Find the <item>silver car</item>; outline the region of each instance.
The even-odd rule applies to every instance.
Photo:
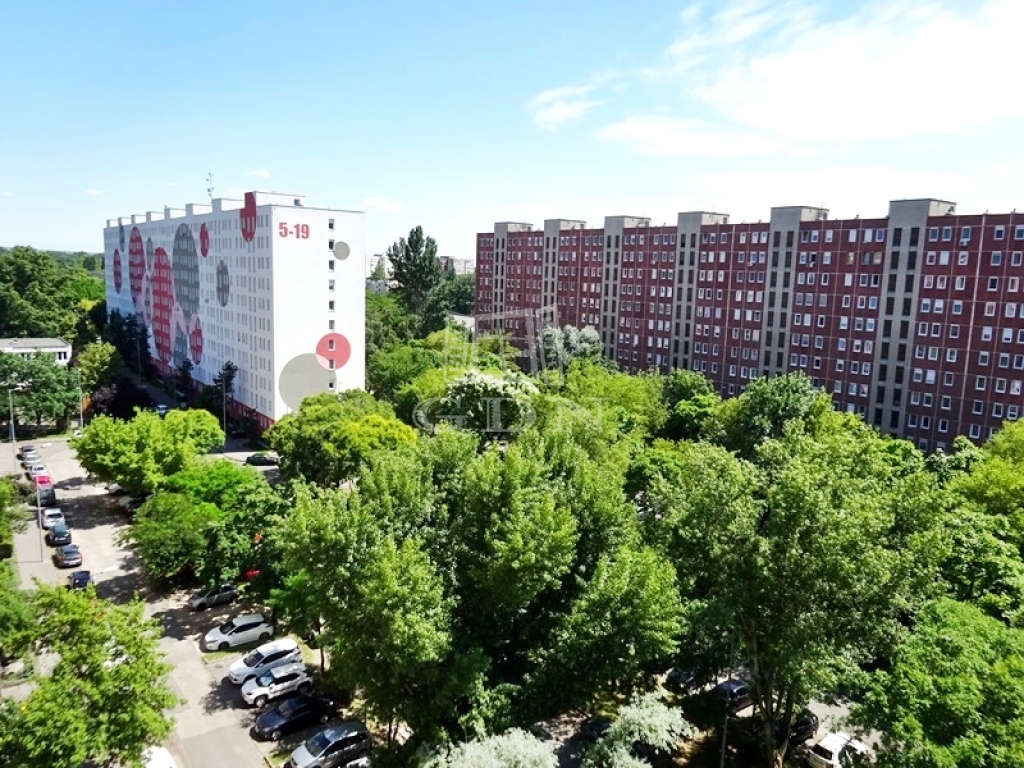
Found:
[[[372,743],[370,736],[363,724],[355,721],[350,721],[327,727],[314,735],[292,752],[286,768],[333,768],[350,765],[352,761],[368,753]]]

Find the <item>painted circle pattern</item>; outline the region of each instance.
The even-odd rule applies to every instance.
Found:
[[[136,309],[137,313],[141,314],[142,308],[142,284],[146,269],[144,244],[138,227],[133,227],[129,236],[128,265],[130,294]]]
[[[114,286],[117,293],[121,292],[123,278],[122,277],[122,266],[120,253],[119,249],[114,249],[112,266]]]
[[[216,277],[216,294],[218,302],[223,308],[227,306],[230,294],[230,274],[226,263],[222,260],[217,264]]]
[[[174,305],[174,289],[173,276],[170,261],[166,252],[162,247],[155,250],[154,271],[152,278],[153,312],[152,332],[158,358],[165,363],[169,361],[171,356],[171,321]]]
[[[331,369],[330,363],[333,362],[335,370],[342,368],[349,360],[351,356],[351,344],[345,336],[339,333],[329,333],[322,337],[316,346],[316,355],[321,367]]]
[[[207,258],[210,247],[210,238],[208,229],[206,224],[204,222],[200,228],[199,238],[200,248],[200,252],[203,258]]]
[[[200,365],[202,360],[203,348],[203,339],[202,326],[199,315],[197,314],[192,317],[190,324],[189,337],[189,348],[192,361],[195,365]]]
[[[186,320],[199,310],[200,297],[199,278],[199,259],[194,238],[188,224],[183,224],[178,227],[174,239],[172,258],[175,301],[181,306]]]

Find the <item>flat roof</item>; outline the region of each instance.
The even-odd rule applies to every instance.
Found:
[[[62,339],[58,338],[0,338],[0,347],[9,348],[15,347],[36,348],[60,346],[62,347],[71,345]]]

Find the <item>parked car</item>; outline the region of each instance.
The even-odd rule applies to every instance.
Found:
[[[60,568],[73,567],[82,565],[83,559],[79,545],[71,544],[59,547],[55,550],[54,557],[55,564]]]
[[[19,450],[18,457],[24,459],[25,455],[30,453],[34,454],[38,452],[36,446],[29,444],[23,444]]]
[[[727,679],[716,686],[714,691],[715,695],[723,704],[730,714],[738,712],[753,704],[752,692],[749,683],[734,679]]]
[[[40,525],[44,530],[48,530],[57,525],[66,525],[66,521],[61,509],[57,508],[42,509],[39,514],[40,518]]]
[[[33,476],[31,479],[37,492],[41,492],[49,489],[52,490],[53,486],[51,477],[46,472]]]
[[[71,529],[63,522],[58,522],[51,525],[46,535],[47,543],[52,546],[64,546],[72,543],[72,538]]]
[[[819,726],[819,718],[807,708],[795,713],[790,729],[789,744],[795,745],[804,743],[815,735]],[[777,748],[782,745],[784,728],[783,720],[779,719],[773,723],[772,728]]]
[[[21,454],[21,464],[27,470],[31,465],[41,463],[38,453],[34,450],[25,451],[23,450]]]
[[[680,695],[691,693],[701,689],[714,679],[714,672],[710,669],[699,666],[678,666],[670,669],[666,676],[664,685],[666,689]]]
[[[203,641],[205,647],[209,650],[226,650],[231,647],[268,639],[274,634],[274,628],[271,620],[262,614],[247,614],[236,617],[206,633]]]
[[[246,464],[257,466],[276,466],[279,462],[277,457],[268,453],[261,452],[252,454],[246,458]]]
[[[159,404],[154,406],[153,410],[156,414],[162,418],[166,416],[170,409],[169,406],[163,404]]]
[[[122,488],[117,482],[113,482],[106,485],[105,488],[108,493],[112,495],[116,495],[122,493]]]
[[[228,671],[230,680],[234,683],[240,685],[276,666],[301,660],[301,651],[296,641],[291,638],[284,638],[261,645],[245,656],[231,664]]]
[[[71,573],[68,577],[68,581],[67,588],[73,590],[82,590],[92,583],[91,572],[86,570],[79,570]]]
[[[605,735],[613,723],[613,719],[609,717],[599,715],[590,717],[582,723],[580,730],[580,735],[586,740],[593,743],[598,741]]]
[[[39,504],[44,507],[52,507],[57,505],[57,499],[55,490],[52,486],[42,486],[37,483],[37,499]]]
[[[301,695],[287,698],[274,708],[259,715],[256,719],[252,728],[252,735],[259,739],[280,740],[283,735],[317,723],[323,724],[328,722],[335,714],[337,707],[332,699],[315,695]]]
[[[328,727],[314,735],[293,751],[286,768],[334,768],[347,765],[370,751],[372,742],[369,734],[362,723],[350,721]]]
[[[807,754],[807,763],[814,768],[839,768],[845,763],[842,759],[843,754],[851,752],[862,755],[867,752],[867,747],[860,742],[853,739],[850,735],[843,733],[829,733],[816,743]]]
[[[297,691],[304,694],[312,690],[313,681],[303,663],[294,663],[276,667],[245,683],[241,690],[242,696],[247,704],[258,707],[264,706],[268,701]]]
[[[144,768],[177,768],[177,764],[169,751],[162,747],[153,746],[146,749],[142,755],[143,764]]]
[[[230,584],[224,584],[196,593],[190,600],[190,604],[193,609],[197,611],[201,611],[215,605],[230,603],[238,599],[239,594],[235,586]]]
[[[47,468],[42,463],[34,463],[29,465],[26,471],[28,476],[32,479],[41,475],[48,475]]]

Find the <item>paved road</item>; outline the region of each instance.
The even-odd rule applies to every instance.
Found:
[[[153,595],[140,578],[135,555],[116,543],[116,535],[128,523],[102,488],[89,483],[66,439],[35,443],[54,480],[58,498],[84,556],[83,568],[93,571],[99,595],[121,601],[138,594],[146,600],[146,614],[161,621],[165,630],[159,645],[173,669],[169,678],[170,687],[184,702],[172,711],[176,724],[167,746],[183,768],[206,768],[210,766],[230,766],[240,768],[263,768],[273,745],[255,743],[247,733],[252,716],[233,686],[222,681],[232,657],[206,663],[197,644],[198,637],[237,611],[238,607],[196,614],[185,608],[185,595]],[[42,530],[32,522],[24,532],[15,535],[15,557],[22,584],[29,584],[35,579],[51,583],[65,584],[67,572],[57,569],[51,559],[51,549],[43,543]],[[0,472],[8,469],[12,461],[9,454],[0,458]],[[27,691],[13,688],[4,695],[25,695]]]

